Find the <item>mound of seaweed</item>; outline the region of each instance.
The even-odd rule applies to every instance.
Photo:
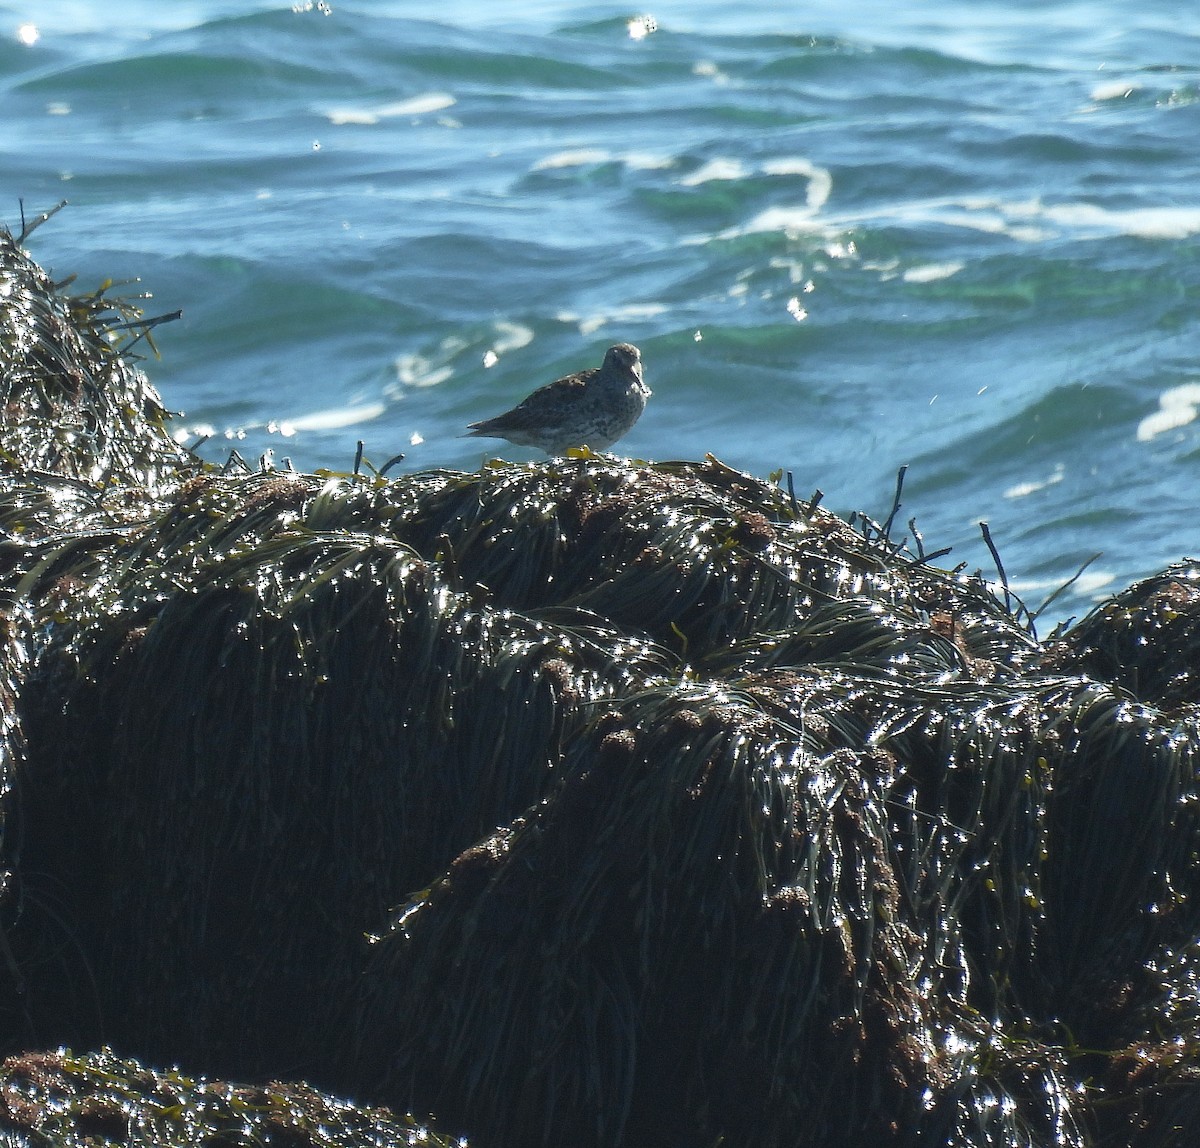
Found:
[[[1056,668],[1068,667],[1120,686],[1134,697],[1172,711],[1200,703],[1200,674],[1197,669],[1196,651],[1200,643],[1200,563],[1186,559],[1112,597],[1046,649],[1045,664]]]
[[[329,1071],[331,1030],[351,1012],[366,957],[362,934],[381,930],[389,910],[432,881],[456,855],[559,788],[565,748],[604,704],[654,688],[724,678],[753,651],[764,660],[906,655],[932,675],[999,674],[1033,650],[1030,639],[984,599],[977,656],[913,612],[904,620],[863,596],[852,619],[831,589],[848,579],[890,601],[915,595],[964,612],[972,592],[918,563],[902,574],[880,561],[876,546],[823,511],[804,512],[780,492],[712,462],[649,467],[596,457],[534,467],[494,467],[475,475],[426,473],[387,483],[358,476],[200,475],[181,485],[147,524],[24,546],[17,585],[44,627],[23,724],[34,760],[20,796],[28,928],[53,938],[32,963],[46,984],[34,1028],[78,1045],[104,1039],[235,1075],[271,1070],[281,1049],[306,1072]],[[659,488],[658,515],[623,513],[649,485]],[[812,626],[763,632],[754,611],[778,627],[808,611]],[[95,996],[91,1003],[48,988],[66,983]],[[71,944],[53,928],[62,918],[73,923]],[[55,910],[35,928],[39,904]]]
[[[55,285],[6,229],[0,227],[0,400],[5,414],[0,424],[0,478],[21,480],[49,475],[78,482],[91,495],[115,486],[123,492],[159,488],[175,479],[179,472],[195,470],[196,461],[174,442],[167,430],[167,414],[145,374],[131,365],[130,347],[149,329],[138,322],[142,312],[132,300],[114,296],[112,282],[87,295],[69,295],[62,290],[71,280]]]
[[[0,715],[13,776],[3,845],[11,878],[0,950],[0,1023],[10,1050],[63,1042],[250,1080],[293,1076],[421,1114],[495,1148],[679,1143],[774,1148],[870,1144],[992,1146],[1169,1145],[1199,1108],[1193,1053],[1200,1048],[1198,737],[1187,663],[1200,606],[1186,565],[1130,590],[1045,646],[981,577],[937,568],[914,529],[915,553],[867,518],[851,523],[716,461],[640,463],[585,452],[547,463],[401,475],[206,468],[171,445],[160,407],[91,396],[79,399],[108,430],[58,442],[46,425],[20,431],[50,461],[0,472],[0,574],[10,621]],[[19,420],[44,423],[72,356],[106,365],[105,312],[71,306],[12,243],[0,255],[48,299],[24,310],[65,317],[32,360],[52,398],[26,398]]]
[[[89,986],[103,1027],[64,1032],[58,1039],[104,1039],[242,1074],[267,1071],[286,1049],[289,1065],[321,1065],[357,982],[365,932],[379,928],[389,908],[429,881],[459,851],[538,800],[552,786],[561,746],[590,702],[663,671],[661,652],[583,611],[517,615],[449,584],[438,565],[378,527],[379,510],[396,511],[387,488],[346,481],[260,475],[234,479],[207,475],[185,484],[158,520],[98,551],[74,549],[27,589],[60,613],[34,668],[40,700],[26,707],[26,736],[41,770],[31,770],[21,795],[25,864],[61,889],[72,873],[69,916],[88,943],[41,966],[48,980]]]
[[[458,858],[439,882],[409,905],[378,944],[360,1028],[376,1037],[364,1047],[362,1075],[382,1074],[384,1093],[462,1128],[487,1128],[495,1144],[705,1143],[839,1145],[859,1143],[1084,1144],[1096,1101],[1112,1127],[1126,1124],[1121,1091],[1093,1092],[1098,1065],[1129,1056],[1127,1045],[1158,1040],[1164,1015],[1144,967],[1150,955],[1193,936],[1197,845],[1194,725],[1166,732],[1104,684],[1054,678],[1019,689],[967,682],[930,685],[810,663],[701,687],[658,689],[617,703],[571,744],[563,789],[527,818]]]
[[[179,1148],[215,1148],[219,1145],[293,1146],[297,1148],[411,1148],[419,1143],[434,1148],[467,1148],[464,1141],[443,1139],[421,1124],[381,1110],[361,1109],[301,1084],[275,1082],[261,1087],[188,1077],[179,1071],[155,1072],[106,1050],[78,1055],[66,1050],[12,1056],[0,1065],[0,1120],[18,1142],[60,1148],[92,1148],[103,1143],[169,1145]]]

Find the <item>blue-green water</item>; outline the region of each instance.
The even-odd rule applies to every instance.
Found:
[[[616,449],[643,458],[718,457],[761,476],[784,467],[802,497],[821,487],[828,507],[887,515],[898,466],[909,464],[902,521],[914,515],[929,548],[953,544],[956,558],[990,570],[977,522],[987,518],[1012,580],[1034,606],[1096,551],[1102,555],[1046,616],[1054,621],[1200,547],[1193,494],[1200,452],[1200,11],[1163,0],[888,4],[670,3],[647,11],[575,2],[261,4],[43,1],[0,4],[0,218],[71,200],[29,243],[42,265],[83,282],[140,276],[151,312],[184,308],[184,319],[157,331],[162,360],[146,364],[188,441],[207,433],[206,457],[273,452],[302,468],[349,468],[359,438],[376,464],[403,450],[406,467],[475,467],[487,452],[528,459],[536,452],[458,437],[466,422],[499,412],[551,377],[598,362],[607,344],[624,339],[640,345],[654,394],[643,420]]]

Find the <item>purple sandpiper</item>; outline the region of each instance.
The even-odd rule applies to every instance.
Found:
[[[569,447],[586,447],[602,452],[629,431],[641,415],[652,392],[643,381],[640,351],[630,343],[618,343],[608,348],[602,365],[560,378],[536,390],[513,409],[492,418],[469,424],[469,436],[504,438],[513,444],[535,446],[552,456],[563,455]]]

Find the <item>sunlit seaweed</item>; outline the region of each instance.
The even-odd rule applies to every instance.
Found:
[[[918,964],[920,939],[905,923],[887,856],[886,818],[874,780],[881,764],[844,750],[821,757],[795,747],[795,731],[763,712],[750,695],[697,686],[646,691],[610,710],[571,746],[563,789],[528,818],[462,856],[380,943],[361,1029],[379,1040],[365,1059],[389,1066],[389,1079],[457,1124],[476,1120],[502,1145],[530,1136],[548,1144],[713,1143],[721,1133],[761,1146],[797,1142],[796,1118],[803,1113],[803,1143],[870,1142],[890,1125],[910,1125],[946,1072],[932,1036],[931,1006],[905,974]],[[854,1102],[844,1091],[856,1079],[875,1097],[869,1105]]]
[[[563,789],[529,818],[458,860],[379,943],[361,1027],[377,1030],[377,1047],[365,1046],[365,1071],[384,1072],[392,1092],[455,1121],[470,1114],[506,1143],[578,1144],[603,1113],[594,1143],[642,1143],[671,1127],[698,1143],[839,1145],[865,1142],[1084,1145],[1094,1054],[1116,1035],[1150,1031],[1144,994],[1115,991],[1120,978],[1134,978],[1154,943],[1188,937],[1197,880],[1194,769],[1195,735],[1162,737],[1149,712],[1132,710],[1106,686],[1083,679],[1051,679],[1020,692],[968,681],[936,686],[810,666],[699,690],[660,689],[617,704],[573,743]]]
[[[382,1110],[357,1107],[300,1083],[240,1084],[187,1076],[178,1070],[156,1071],[106,1050],[78,1055],[66,1049],[11,1057],[0,1065],[0,1123],[25,1144],[52,1144],[58,1148],[92,1148],[101,1143],[152,1145],[174,1148],[215,1148],[219,1145],[292,1145],[307,1148],[410,1148],[466,1148],[465,1141],[442,1138],[424,1124]]]
[[[1168,710],[1200,703],[1200,674],[1197,670],[1197,655],[1200,650],[1200,563],[1188,559],[1134,585],[1097,607],[1058,641],[1048,646],[1046,664],[1077,667],[1081,671],[1118,685],[1136,697]]]
[[[58,289],[4,228],[0,228],[0,400],[5,414],[0,424],[0,474],[24,476],[41,472],[79,480],[102,491],[109,486],[159,488],[196,463],[166,432],[167,413],[145,374],[129,365],[119,352],[122,326],[141,313],[132,301],[115,296],[110,283],[87,295],[69,295]]]
[[[556,609],[517,614],[448,584],[437,566],[400,541],[349,529],[362,507],[354,481],[340,481],[343,516],[327,480],[213,478],[192,483],[148,530],[118,539],[97,566],[94,554],[80,555],[86,575],[72,583],[70,616],[56,616],[37,669],[47,710],[30,709],[29,742],[52,768],[28,782],[21,799],[31,870],[86,871],[98,848],[110,854],[103,887],[83,886],[71,916],[97,944],[87,960],[112,1035],[137,1034],[141,1047],[163,1057],[180,1048],[180,1014],[198,1016],[194,1053],[247,1071],[259,1067],[260,1048],[289,1047],[298,1064],[327,1053],[327,1029],[356,987],[364,933],[378,926],[387,909],[429,880],[460,850],[536,801],[555,784],[560,746],[597,700],[664,672],[667,655],[582,610]],[[219,1018],[213,1002],[245,999],[253,1003]],[[46,969],[46,974],[80,981],[83,967]],[[65,814],[74,820],[66,843],[52,832]],[[313,531],[305,518],[310,505],[325,528]],[[48,598],[67,575],[56,566]],[[97,786],[97,760],[113,763]]]

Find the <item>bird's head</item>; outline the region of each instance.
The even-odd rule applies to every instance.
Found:
[[[639,382],[642,380],[642,368],[640,350],[635,346],[628,343],[619,343],[612,346],[607,350],[604,361],[604,367],[632,373]]]

